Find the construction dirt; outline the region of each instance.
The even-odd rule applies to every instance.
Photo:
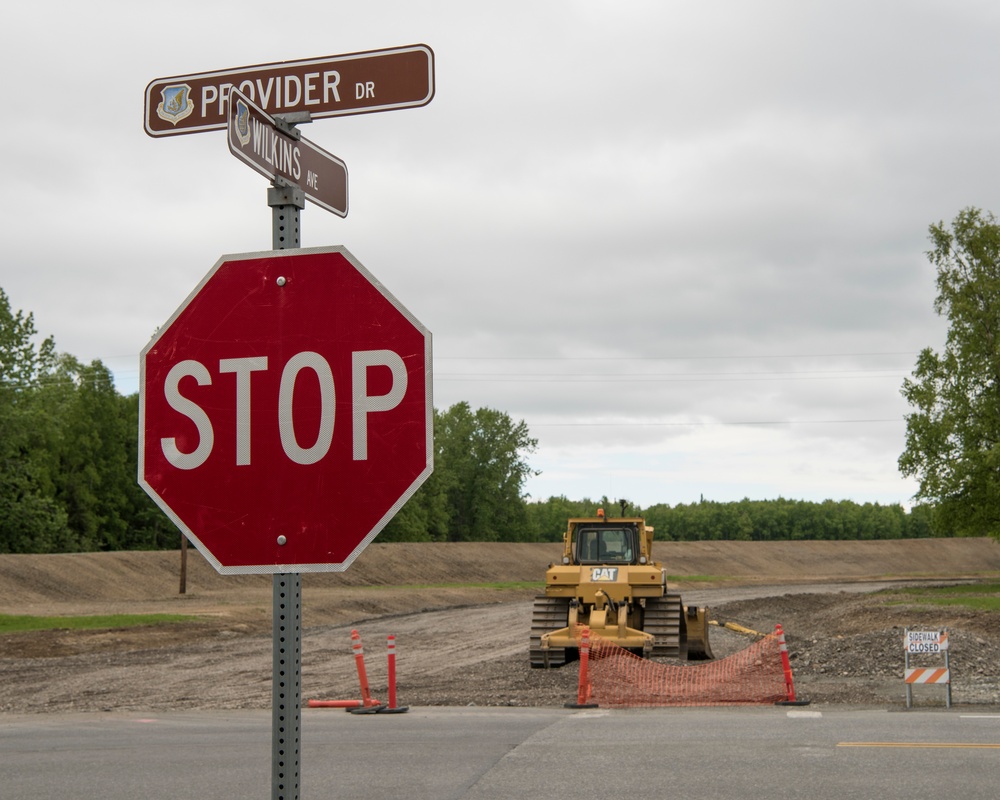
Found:
[[[191,548],[184,594],[179,593],[180,552],[155,552],[0,556],[0,614],[49,616],[166,613],[187,615],[188,621],[121,629],[0,634],[0,712],[15,713],[270,708],[272,669],[272,580],[270,576],[220,576]],[[921,604],[906,590],[917,585],[1000,581],[1000,544],[988,539],[929,539],[868,542],[725,542],[657,543],[655,551],[688,604],[710,606],[712,619],[767,633],[780,623],[786,632],[797,694],[817,705],[901,707],[905,702],[903,629],[949,630],[953,704],[1000,707],[1000,613]],[[375,543],[344,573],[305,574],[302,578],[302,687],[304,700],[358,698],[358,677],[351,649],[351,630],[361,633],[372,694],[384,700],[387,692],[386,640],[391,633],[397,643],[398,703],[409,705],[559,706],[576,699],[577,664],[551,670],[530,669],[527,654],[532,598],[540,592],[546,566],[560,556],[559,544],[381,544]],[[713,625],[710,639],[717,658],[745,648],[754,637]],[[944,686],[914,688],[915,706],[943,706]]]

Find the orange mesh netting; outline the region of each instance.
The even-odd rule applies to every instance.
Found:
[[[768,635],[745,649],[723,659],[698,665],[680,666],[667,665],[644,659],[591,633],[587,678],[580,679],[589,681],[589,695],[592,701],[604,707],[721,706],[759,704],[770,704],[788,699],[788,690],[779,649],[779,640],[776,634]]]

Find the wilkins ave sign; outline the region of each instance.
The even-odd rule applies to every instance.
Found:
[[[231,153],[255,170],[273,181],[280,177],[301,188],[308,199],[325,209],[344,218],[348,213],[348,171],[343,161],[300,135],[297,129],[279,129],[277,121],[265,113],[234,88],[230,92],[228,136],[228,143]]]

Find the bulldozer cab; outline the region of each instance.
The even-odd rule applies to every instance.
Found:
[[[601,525],[580,527],[575,530],[575,559],[577,564],[635,564],[639,548],[636,527],[627,525]]]

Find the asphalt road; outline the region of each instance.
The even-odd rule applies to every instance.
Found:
[[[302,799],[504,800],[539,797],[554,800],[588,797],[785,798],[884,800],[942,797],[995,800],[1000,769],[1000,714],[958,709],[888,711],[766,707],[743,709],[586,710],[515,708],[413,708],[407,714],[356,716],[332,709],[303,709],[301,791]],[[7,800],[50,798],[92,800],[270,797],[270,712],[225,712],[8,716],[0,718],[0,795]]]

